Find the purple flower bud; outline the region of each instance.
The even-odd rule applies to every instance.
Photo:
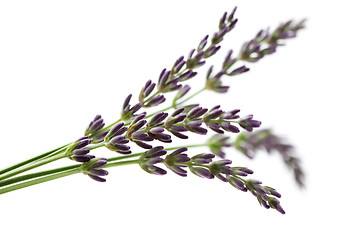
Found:
[[[170,154],[165,157],[164,162],[167,167],[175,173],[181,176],[187,176],[187,171],[184,169],[183,168],[187,166],[181,164],[191,161],[190,160],[186,153],[185,155],[183,152],[187,151],[187,148],[180,148],[174,151]]]
[[[139,141],[133,141],[135,144],[142,148],[147,149],[151,149],[152,147],[152,146],[146,143]]]
[[[139,95],[139,102],[143,103],[146,97],[148,97],[151,93],[152,92],[156,85],[154,82],[153,84],[151,80],[148,80],[145,85],[142,89]]]
[[[92,159],[96,157],[92,155],[75,155],[71,157],[73,158],[72,159],[78,162],[88,162]]]
[[[156,146],[158,147],[155,147],[149,150],[144,153],[143,153],[142,157],[145,158],[153,158],[161,156],[166,154],[167,153],[164,149],[164,147],[160,146]]]
[[[124,137],[126,136],[117,135],[119,136],[116,136],[110,140],[110,143],[113,144],[125,144],[129,142],[129,140]]]
[[[232,21],[231,22],[228,27],[228,32],[230,32],[235,26],[238,21],[238,19],[236,19]]]
[[[165,98],[163,95],[157,95],[155,96],[149,101],[144,105],[145,108],[152,107],[156,106],[164,102],[165,102],[166,99]]]
[[[187,130],[198,134],[205,135],[206,135],[207,131],[205,128],[200,127],[202,124],[202,122],[196,121],[189,121],[191,122],[186,122],[184,125]]]
[[[199,106],[198,106],[196,107],[195,107],[189,111],[187,115],[187,119],[192,120],[199,120],[200,117],[206,113],[208,109],[207,108],[203,108]]]
[[[93,175],[89,173],[88,176],[92,179],[98,182],[106,182],[106,179],[102,178],[98,176]]]
[[[248,191],[247,190],[244,184],[240,179],[233,176],[229,176],[228,179],[230,184],[237,189],[242,191],[244,192]]]
[[[98,143],[103,142],[105,137],[108,133],[108,131],[104,131],[106,132],[102,132],[98,134],[93,137],[93,141],[91,142],[95,143]]]
[[[186,62],[182,59],[184,59],[184,56],[181,56],[174,64],[171,72],[172,74],[176,74],[177,73],[182,69]]]
[[[233,173],[229,166],[227,166],[233,162],[230,160],[218,160],[220,161],[211,162],[213,163],[209,164],[209,169],[211,173],[219,179],[225,182],[228,182],[227,178],[222,175],[222,174],[227,175],[232,175]]]
[[[285,212],[283,208],[281,207],[280,203],[276,198],[268,197],[267,198],[268,202],[270,207],[275,209],[282,214],[285,214]]]
[[[152,141],[155,139],[150,138],[146,133],[140,132],[136,132],[131,135],[131,136],[133,140],[146,141]]]
[[[175,110],[171,115],[171,117],[174,117],[178,115],[184,111],[184,108],[179,108]]]
[[[186,65],[188,69],[193,69],[201,66],[205,64],[205,61],[202,61],[202,59],[204,56],[205,52],[202,50],[200,50],[192,59],[192,56],[194,52],[195,49],[194,49],[190,52],[189,57],[186,62]]]
[[[223,61],[222,70],[223,68],[226,72],[237,60],[236,59],[231,57],[231,56],[233,52],[234,51],[230,50],[225,58],[224,63]]]
[[[149,130],[148,133],[151,138],[156,139],[163,142],[168,143],[172,142],[171,137],[170,135],[162,133],[164,132],[164,129],[160,127],[156,127]]]
[[[125,100],[123,105],[123,109],[121,115],[121,119],[125,121],[127,121],[131,120],[136,116],[135,114],[138,110],[142,108],[142,103],[138,103],[131,107],[130,104],[129,105],[132,95],[130,94]]]
[[[221,30],[225,28],[226,24],[225,23],[227,16],[227,12],[225,12],[219,22],[219,30]]]
[[[124,101],[123,106],[123,110],[127,109],[131,106],[129,105],[132,95],[133,94],[129,94],[125,100]]]
[[[203,50],[207,43],[208,35],[206,35],[201,41],[198,46],[197,51],[199,51]]]
[[[249,132],[252,132],[254,127],[255,128],[260,127],[261,123],[261,121],[255,120],[253,120],[253,115],[249,115],[245,117],[241,119],[240,118],[239,124],[240,126]]]
[[[92,163],[91,167],[95,169],[96,168],[100,168],[106,165],[107,163],[107,159],[105,158],[98,158],[97,161],[96,161],[93,163]]]
[[[137,132],[139,130],[145,125],[147,121],[144,119],[141,120],[130,125],[130,126],[127,131],[127,135],[130,136],[133,134],[131,133]]]
[[[212,45],[214,45],[220,43],[223,39],[224,35],[228,32],[228,28],[226,27],[222,27],[224,28],[220,29],[220,31],[215,33],[212,38]]]
[[[161,163],[163,160],[159,156],[166,154],[166,151],[162,149],[164,148],[161,146],[157,146],[159,147],[155,147],[143,153],[140,157],[143,161],[143,162],[139,164],[141,168],[145,171],[149,173],[158,175],[162,175],[166,174],[166,171],[156,166],[154,166],[154,164]]]
[[[225,153],[223,152],[223,148],[225,147],[229,147],[232,145],[228,143],[229,137],[221,135],[214,135],[214,136],[210,138],[207,142],[207,144],[209,147],[211,151],[211,152],[220,157],[223,158],[225,157]]]
[[[232,22],[233,19],[236,11],[237,9],[237,7],[235,7],[232,11],[228,17],[227,21],[230,22]]]
[[[241,131],[235,126],[230,124],[230,122],[229,122],[224,121],[220,123],[221,128],[222,128],[226,131],[234,133],[237,133]]]
[[[194,174],[200,177],[209,179],[213,179],[214,177],[214,175],[210,173],[210,171],[208,169],[200,167],[190,167],[190,171]]]
[[[151,119],[148,124],[151,128],[163,125],[163,120],[167,119],[168,113],[163,112],[159,112],[155,114]]]
[[[106,136],[104,140],[107,141],[111,140],[112,138],[123,134],[127,129],[127,127],[125,127],[123,122],[118,122],[120,123],[115,124],[110,130]]]
[[[191,59],[193,54],[195,51],[195,49],[193,49],[189,52],[188,59]]]
[[[91,151],[88,149],[75,149],[73,152],[74,155],[85,155]]]
[[[257,195],[265,196],[266,195],[266,191],[261,187],[262,182],[257,180],[249,179],[251,180],[247,180],[245,184],[247,189],[251,192],[256,196]]]
[[[205,51],[204,58],[208,58],[212,56],[218,52],[221,47],[221,46],[212,45],[211,47],[210,47]]]
[[[84,139],[82,140],[81,140],[77,142],[76,143],[74,147],[74,149],[79,149],[83,148],[91,143],[91,140],[89,139]]]
[[[228,74],[229,76],[233,76],[241,74],[245,72],[249,71],[249,68],[245,67],[246,66],[242,66],[240,67],[235,69]]]
[[[172,129],[168,130],[175,136],[181,139],[188,139],[188,136],[185,135],[177,131],[171,130]]]
[[[281,194],[278,192],[273,188],[265,186],[265,187],[262,188],[267,192],[267,193],[272,195],[278,198],[281,198]]]
[[[86,175],[87,175],[94,180],[99,182],[103,182],[107,181],[103,178],[101,177],[108,175],[108,173],[107,171],[103,169],[98,169],[103,166],[106,165],[107,161],[105,158],[95,158],[88,162],[84,163],[80,166],[80,170]]]
[[[192,163],[197,164],[209,164],[215,156],[214,154],[200,154],[193,156],[191,159]]]
[[[190,89],[191,89],[189,85],[186,85],[182,87],[183,88],[179,90],[174,99],[178,100],[179,99],[180,99],[187,94]]]
[[[101,115],[97,115],[94,119],[89,125],[85,131],[85,136],[96,133],[98,131],[103,128],[105,124],[104,123],[103,118],[102,120]]]

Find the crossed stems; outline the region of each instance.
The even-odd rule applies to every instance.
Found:
[[[0,189],[0,194],[12,191],[33,185],[67,176],[81,172],[80,168],[81,164],[74,165],[40,172],[20,176],[12,178],[14,176],[30,170],[50,163],[63,158],[67,157],[65,153],[67,148],[71,143],[65,145],[52,150],[35,157],[6,168],[0,171],[0,188],[12,184],[19,183],[8,187]],[[140,159],[124,161],[118,161],[125,159],[140,156],[143,152],[128,155],[115,157],[107,159],[108,164],[104,166],[105,168],[131,164],[137,164],[141,162]],[[207,89],[204,87],[184,100],[177,103],[174,101],[171,106],[170,106],[154,113],[148,115],[144,118],[149,118],[153,116],[158,112],[163,112],[179,106]],[[94,135],[108,130],[118,122],[122,121],[121,117],[119,120],[102,129]],[[92,144],[87,147],[91,150],[104,146],[104,142],[97,144]],[[182,146],[188,148],[206,146],[206,144],[197,144],[195,145]],[[177,149],[180,147],[171,147],[164,150],[172,150]],[[125,125],[130,125],[130,121],[129,123],[125,123]]]
[[[45,182],[53,180],[82,172],[80,168],[82,164],[73,165],[29,174],[0,181],[0,194],[2,194],[23,188]],[[102,168],[107,168],[126,165],[135,164],[139,164],[147,160],[140,158],[123,161],[125,159],[137,157],[141,156],[144,153],[142,152],[121,156],[109,158],[107,160],[108,163]],[[163,149],[167,151],[175,150],[179,148],[189,148],[202,147],[207,145],[205,144],[198,144],[194,145],[191,145],[174,147]],[[49,158],[44,164],[66,157],[64,153],[61,153]],[[182,165],[190,164],[192,163],[185,163]]]

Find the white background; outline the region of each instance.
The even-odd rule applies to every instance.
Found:
[[[259,120],[295,145],[306,172],[306,187],[303,191],[297,188],[290,174],[277,155],[260,154],[253,162],[233,151],[227,156],[237,165],[249,167],[255,171],[254,177],[282,192],[281,202],[287,213],[283,215],[259,206],[256,199],[249,193],[243,193],[220,181],[201,179],[194,176],[183,178],[171,173],[161,177],[147,174],[137,166],[112,168],[105,184],[97,183],[80,174],[9,193],[0,196],[0,234],[2,239],[232,239],[359,239],[358,224],[360,193],[358,185],[359,153],[358,149],[359,119],[358,91],[359,71],[358,29],[359,17],[355,1],[221,1],[114,1],[4,1],[0,1],[0,85],[1,129],[0,142],[1,150],[0,167],[5,167],[79,138],[95,114],[101,114],[108,124],[119,117],[122,102],[129,93],[137,94],[147,79],[156,80],[162,68],[171,66],[177,58],[196,46],[204,35],[213,33],[223,12],[238,6],[239,23],[222,44],[222,51],[210,62],[219,66],[228,49],[238,51],[243,42],[252,38],[260,28],[273,27],[284,20],[308,18],[307,29],[300,32],[297,39],[291,40],[275,54],[255,64],[249,64],[250,72],[238,78],[226,79],[231,88],[227,96],[207,92],[193,100],[207,107],[220,103],[224,109],[240,108],[243,115],[252,113]],[[204,84],[205,66],[198,77],[190,82],[195,90]],[[68,160],[61,160],[58,165],[69,164]],[[109,152],[99,152],[107,157]],[[194,137],[195,142],[204,140]]]

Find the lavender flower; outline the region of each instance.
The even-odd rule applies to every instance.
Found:
[[[177,83],[179,83],[179,78],[173,78],[170,76],[171,72],[172,71],[166,71],[168,70],[164,69],[163,70],[160,74],[157,86],[158,87],[158,91],[162,93],[165,93],[177,90],[179,90],[182,86],[182,85]]]
[[[287,143],[281,138],[275,135],[272,131],[268,129],[260,130],[251,133],[245,133],[239,134],[234,143],[234,147],[239,151],[251,159],[254,158],[256,152],[260,151],[261,149],[265,149],[269,153],[274,152],[278,152],[282,157],[285,164],[293,171],[295,179],[299,186],[303,186],[303,181],[304,175],[303,171],[300,166],[300,160],[294,156],[293,150],[293,146]]]
[[[143,113],[134,118],[126,133],[126,137],[133,142],[139,146],[146,149],[150,149],[153,147],[145,142],[153,141],[154,139],[150,137],[147,133],[141,131],[144,130],[144,127],[147,122],[144,118],[146,115],[146,113]]]
[[[240,127],[250,132],[261,125],[260,121],[254,120],[252,115],[240,118],[239,114],[240,110],[223,111],[218,104],[209,110],[193,103],[183,104],[206,89],[220,93],[228,92],[229,86],[224,86],[222,80],[224,76],[234,76],[245,73],[250,69],[245,66],[234,66],[241,60],[255,62],[267,55],[275,53],[277,47],[283,44],[282,40],[295,37],[298,31],[304,27],[304,21],[297,23],[290,21],[281,24],[272,33],[268,30],[260,30],[255,37],[243,45],[238,56],[234,56],[232,50],[228,51],[219,71],[213,73],[213,66],[208,70],[205,87],[183,100],[190,90],[190,85],[183,86],[182,82],[193,78],[198,74],[194,70],[206,64],[206,59],[217,53],[224,38],[235,26],[238,20],[234,18],[236,7],[230,14],[224,13],[220,19],[217,31],[210,38],[207,34],[200,42],[197,47],[191,50],[187,58],[180,56],[169,69],[165,68],[161,71],[157,83],[148,80],[139,93],[139,102],[132,106],[130,102],[132,94],[128,95],[124,101],[120,119],[106,127],[103,118],[98,114],[90,123],[85,131],[85,136],[76,141],[0,171],[0,194],[24,187],[81,172],[93,179],[100,182],[105,182],[104,176],[108,175],[107,171],[102,168],[133,164],[139,164],[142,169],[151,174],[165,175],[167,171],[157,166],[162,162],[170,170],[183,177],[187,176],[187,167],[195,175],[203,178],[212,179],[216,177],[224,182],[228,182],[238,190],[251,192],[264,208],[273,208],[281,213],[285,213],[278,200],[281,196],[279,192],[273,188],[262,185],[261,181],[243,179],[254,172],[246,167],[231,167],[232,161],[225,159],[213,161],[215,155],[225,158],[224,148],[232,146],[228,143],[229,137],[223,136],[224,132],[238,133],[241,129],[233,123],[238,123]],[[259,132],[239,134],[233,145],[237,149],[252,158],[258,149],[263,148],[269,152],[276,151],[281,154],[285,162],[294,172],[296,180],[301,184],[303,175],[298,159],[292,155],[292,145],[286,144],[270,132]],[[185,132],[191,132],[202,135],[207,134],[209,128],[219,134],[211,137],[206,143],[167,148],[175,151],[168,154],[163,146],[154,147],[148,143],[157,140],[163,143],[172,143],[172,135],[182,139],[189,139]],[[83,164],[69,166],[16,177],[13,176],[65,157]],[[110,150],[126,155],[131,153],[129,146],[133,143],[146,150],[127,156],[118,156],[111,158],[97,158],[90,154],[90,150],[104,146]],[[146,112],[138,113],[139,109],[154,107],[166,102],[165,93],[177,91],[171,105],[148,116]],[[188,147],[199,147],[208,145],[212,153],[197,154],[190,158],[186,152]],[[180,106],[170,115],[165,111]],[[123,160],[140,155],[139,159]],[[106,165],[108,161],[112,164]]]
[[[225,70],[222,70],[213,76],[211,76],[212,70],[213,70],[213,66],[211,66],[208,71],[207,73],[206,84],[206,89],[219,93],[225,93],[228,91],[229,87],[230,86],[226,86],[222,85],[221,77],[225,74]]]
[[[186,85],[184,86],[179,90],[175,96],[173,101],[175,102],[180,99],[184,97],[189,91],[191,89],[189,85]]]
[[[162,156],[166,154],[167,153],[163,148],[162,146],[158,146],[151,149],[145,152],[141,155],[139,159],[143,161],[139,164],[142,169],[147,172],[151,174],[159,175],[163,175],[167,173],[166,170],[163,169],[159,167],[155,166],[155,164],[163,162],[163,159],[159,157]]]
[[[182,56],[178,58],[174,64],[172,69],[171,70],[171,75],[173,75],[179,72],[183,67],[186,63],[184,60],[184,56]]]
[[[115,151],[121,154],[129,154],[131,153],[130,148],[130,146],[125,145],[130,141],[123,135],[127,130],[129,128],[125,127],[123,122],[119,122],[113,126],[105,137],[104,139],[105,143],[105,147],[106,147],[110,150]]]
[[[185,135],[180,132],[186,132],[187,130],[185,127],[180,124],[180,123],[186,119],[186,114],[183,114],[184,108],[180,108],[176,110],[175,110],[171,116],[169,116],[164,125],[167,130],[177,137],[182,139],[186,139],[189,137]]]
[[[204,115],[203,120],[206,125],[211,129],[216,132],[223,135],[224,131],[220,129],[221,126],[213,120],[215,120],[219,117],[224,113],[220,108],[220,105],[217,105],[211,109]]]
[[[228,143],[229,138],[230,137],[218,134],[216,135],[215,135],[209,139],[208,138],[207,144],[210,149],[211,152],[220,157],[223,158],[225,157],[225,153],[223,150],[224,147],[230,147],[231,145],[232,144]]]
[[[204,49],[207,43],[207,42],[209,35],[206,35],[200,42],[197,49],[198,52]]]
[[[244,192],[247,192],[247,188],[245,186],[244,182],[238,178],[234,176],[229,175],[228,177],[227,175],[227,178],[230,184],[237,189]]]
[[[188,168],[190,169],[190,171],[195,175],[203,178],[212,179],[214,178],[214,176],[207,168],[201,167],[196,167],[192,166]]]
[[[126,122],[129,121],[130,121],[135,117],[136,117],[135,113],[141,108],[143,104],[142,103],[138,103],[133,106],[132,108],[130,104],[129,105],[132,95],[131,93],[125,100],[123,104],[123,107],[121,115],[121,119]]]
[[[77,140],[66,149],[65,154],[69,159],[79,162],[87,162],[94,158],[95,156],[87,154],[91,151],[89,149],[85,148],[85,147],[91,143],[91,140],[89,139],[90,138],[86,136]]]
[[[232,175],[233,173],[229,165],[233,162],[230,160],[220,160],[218,161],[213,162],[209,165],[209,169],[211,173],[212,174],[222,181],[224,182],[228,182],[227,178],[223,175]]]
[[[206,153],[208,154],[199,154],[194,156],[190,159],[192,164],[189,168],[190,170],[193,174],[203,178],[212,179],[214,178],[214,176],[209,170],[209,169],[205,167],[206,165],[212,162],[212,159],[216,156],[213,154]],[[197,165],[204,165],[204,167],[200,166]]]
[[[193,48],[190,52],[187,60],[186,63],[187,68],[192,69],[198,68],[199,67],[205,64],[205,61],[201,59],[204,57],[205,52],[202,50],[196,53],[196,54],[193,58],[193,55],[196,50],[194,49]]]
[[[201,118],[208,110],[207,108],[203,108],[199,106],[195,106],[195,107],[188,111],[187,118],[188,120],[193,121],[197,121],[201,120]]]
[[[292,38],[296,36],[298,31],[304,28],[304,24],[305,20],[301,20],[299,23],[295,23],[291,20],[284,23],[282,23],[272,32],[269,31],[269,29],[259,31],[253,39],[244,43],[241,49],[239,56],[240,59],[250,62],[256,62],[264,57],[264,56],[272,54],[276,52],[277,47],[283,45],[280,41],[284,39]]]
[[[151,80],[148,80],[145,85],[140,92],[139,97],[139,102],[144,103],[145,99],[146,98],[151,94],[156,85],[154,82],[153,84]]]
[[[252,132],[254,127],[255,128],[260,127],[261,123],[261,121],[255,120],[253,120],[253,115],[248,115],[248,116],[241,118],[239,122],[239,125],[246,130],[250,132]]]
[[[185,177],[187,176],[187,172],[184,168],[187,166],[183,164],[186,163],[190,161],[190,158],[184,153],[183,152],[187,151],[187,148],[180,148],[170,153],[172,154],[168,154],[164,160],[165,165],[171,170],[175,173],[181,176]]]
[[[97,115],[94,119],[89,125],[86,130],[84,135],[87,136],[91,134],[95,134],[97,132],[105,126],[105,124],[101,116],[102,115]]]
[[[180,83],[181,82],[186,81],[196,76],[197,74],[197,72],[192,71],[194,70],[189,69],[178,77]]]
[[[106,179],[102,178],[107,175],[108,175],[108,173],[105,169],[99,169],[107,164],[107,159],[105,158],[95,158],[88,162],[82,164],[80,168],[80,169],[84,174],[89,176],[92,179],[99,182],[106,182]]]

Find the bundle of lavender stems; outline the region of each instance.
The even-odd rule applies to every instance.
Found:
[[[78,136],[75,141],[4,169],[0,171],[0,195],[9,192],[78,173],[82,173],[99,182],[106,182],[107,168],[133,164],[139,165],[146,172],[157,175],[164,175],[169,171],[185,178],[189,172],[200,177],[210,179],[216,178],[244,192],[251,192],[263,207],[276,209],[279,213],[285,213],[278,199],[282,196],[274,188],[263,185],[261,181],[247,178],[254,172],[249,168],[235,165],[225,157],[226,148],[234,148],[247,157],[253,159],[257,151],[278,152],[287,166],[291,170],[298,185],[303,187],[304,175],[299,159],[295,156],[294,147],[268,129],[258,129],[262,124],[251,115],[239,116],[240,109],[225,109],[218,105],[208,109],[189,101],[194,97],[206,91],[213,91],[217,93],[228,93],[229,86],[223,85],[222,78],[227,77],[239,77],[250,70],[243,64],[247,62],[256,62],[268,55],[274,54],[279,46],[283,46],[285,40],[296,36],[299,30],[304,28],[304,20],[297,22],[291,20],[281,24],[274,30],[266,29],[259,31],[253,39],[244,43],[237,54],[230,50],[220,66],[212,66],[208,68],[204,87],[193,92],[189,84],[197,75],[198,70],[206,64],[207,59],[216,55],[225,36],[233,30],[238,20],[234,16],[236,8],[229,14],[225,12],[219,22],[218,31],[211,36],[207,35],[201,40],[197,47],[191,50],[187,57],[181,56],[173,63],[171,68],[162,70],[157,81],[148,80],[140,91],[135,103],[131,93],[125,98],[119,119],[111,124],[106,126],[101,116],[97,115],[86,128],[83,136]],[[171,145],[173,138],[187,141],[192,134],[211,135],[206,141],[191,145],[184,144],[179,146]],[[71,165],[37,172],[25,173],[31,170],[67,157]],[[91,151],[103,147],[115,152],[117,156],[106,158],[92,155]],[[208,152],[200,152],[195,155],[188,155],[188,148],[208,147]],[[147,113],[148,109],[164,105],[163,110]],[[171,92],[175,92],[172,100],[167,106],[166,95]],[[132,148],[135,144],[140,151],[133,153]]]

